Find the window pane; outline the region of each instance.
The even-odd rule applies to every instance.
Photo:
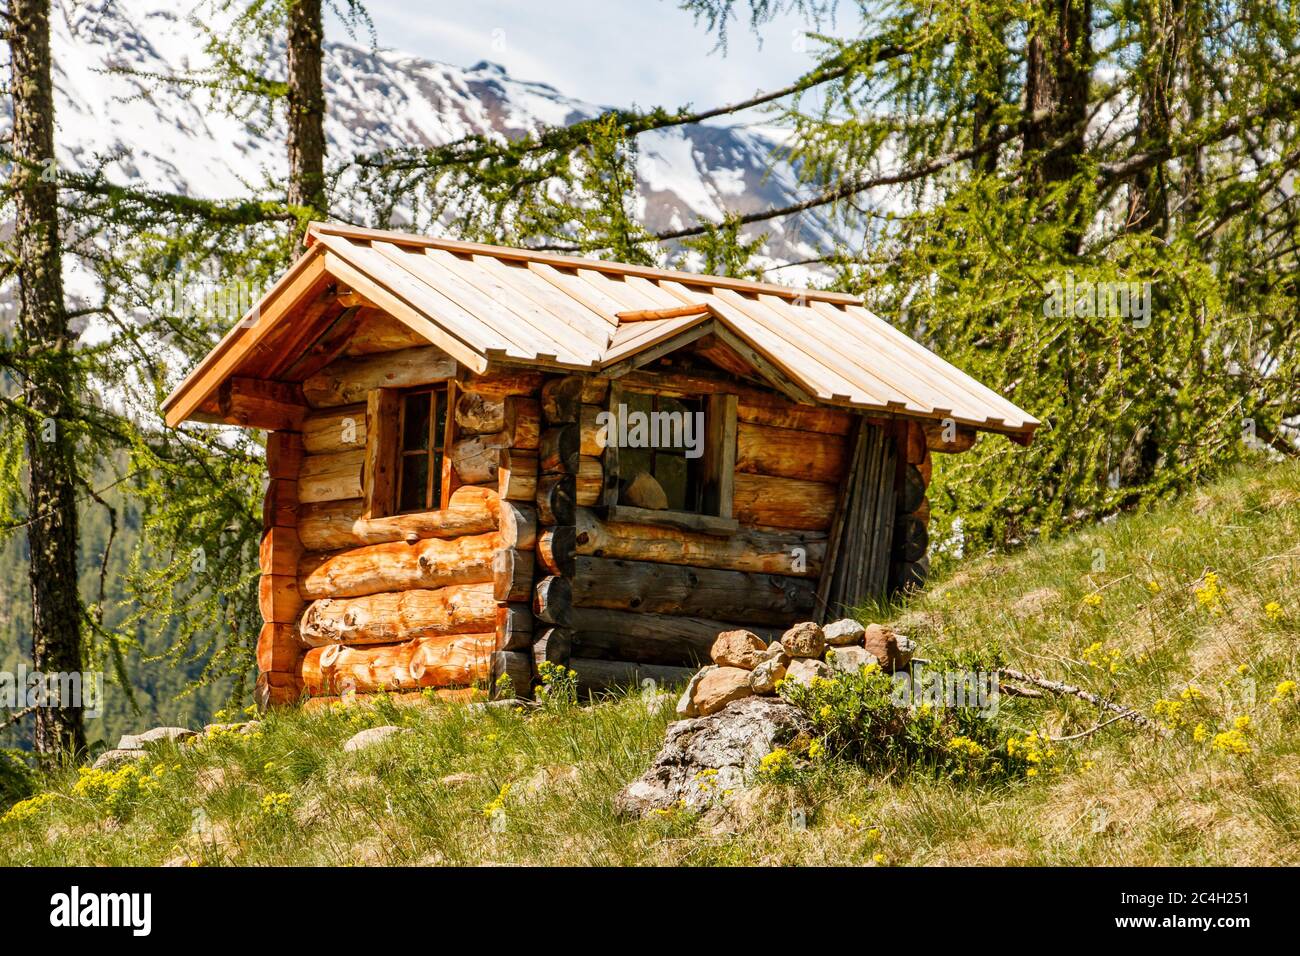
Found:
[[[694,503],[688,498],[688,471],[686,459],[679,454],[660,453],[655,456],[655,469],[654,476],[659,482],[665,492],[670,510],[694,510]]]
[[[427,489],[429,458],[426,454],[403,455],[401,461],[400,494],[399,511],[421,511],[427,509]]]
[[[407,451],[428,448],[429,430],[430,392],[407,395],[405,399],[402,444],[402,450]]]

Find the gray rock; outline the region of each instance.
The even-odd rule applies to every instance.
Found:
[[[864,667],[873,664],[879,664],[878,659],[864,648],[853,646],[832,647],[827,654],[827,662],[832,669],[838,672],[849,674],[855,674]]]
[[[802,711],[777,697],[749,697],[734,702],[710,716],[674,722],[667,729],[664,745],[648,770],[615,797],[616,811],[627,816],[645,816],[653,811],[683,807],[694,810],[706,809],[724,798],[724,792],[743,789],[754,780],[760,760],[775,749],[789,743],[801,734],[812,735],[812,725]]]
[[[134,735],[124,735],[120,738],[117,749],[122,750],[143,750],[147,745],[169,740],[179,741],[198,736],[197,732],[186,728],[176,727],[156,727],[140,734]]]
[[[345,743],[343,749],[346,752],[358,751],[375,746],[393,737],[410,733],[411,729],[390,725],[386,725],[363,730],[356,734]]]
[[[144,748],[128,749],[117,748],[105,751],[94,761],[92,768],[96,770],[110,770],[122,764],[137,760],[145,759],[148,755]]]
[[[755,694],[769,694],[775,692],[776,683],[785,677],[787,669],[786,661],[778,657],[761,662],[750,674],[749,684]]]
[[[685,718],[698,717],[698,710],[695,703],[695,693],[699,683],[707,673],[717,669],[717,665],[706,665],[694,674],[690,679],[676,705],[676,714],[680,717]]]
[[[828,645],[836,647],[858,644],[862,643],[865,632],[864,625],[852,619],[845,618],[826,625],[822,629],[825,640]]]
[[[792,661],[787,670],[786,679],[793,681],[805,687],[810,687],[814,678],[820,677],[829,680],[834,678],[835,672],[829,665],[822,661],[809,658],[800,658]]]

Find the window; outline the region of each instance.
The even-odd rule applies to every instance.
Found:
[[[712,534],[731,534],[739,525],[732,516],[737,445],[737,395],[719,393],[688,397],[649,389],[631,393],[616,382],[610,386],[606,441],[603,464],[606,480],[603,502],[611,516],[626,515],[625,520],[662,524]],[[639,495],[628,496],[628,488],[640,471],[652,476],[664,492],[663,506],[657,508]]]
[[[704,444],[706,435],[704,405],[702,399],[624,392],[622,415],[627,434],[619,458],[621,475],[627,483],[639,472],[649,473],[660,484],[667,499],[667,510],[702,513],[704,509]]]
[[[398,426],[396,513],[438,510],[440,505],[443,463],[443,441],[447,420],[447,389],[441,387],[404,393],[401,398]]]

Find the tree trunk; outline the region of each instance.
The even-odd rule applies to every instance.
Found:
[[[26,378],[23,397],[29,411],[25,421],[29,476],[28,497],[34,669],[46,674],[79,672],[82,667],[82,608],[78,592],[75,448],[69,425],[75,391],[71,338],[63,299],[57,184],[45,171],[52,168],[54,153],[54,116],[48,0],[15,0],[10,6],[10,31],[15,210],[14,239],[19,286],[18,347],[21,354],[45,357]],[[35,718],[35,749],[48,760],[63,751],[82,752],[86,743],[80,702],[61,701],[59,706],[38,707]]]
[[[1043,114],[1046,119],[1029,125],[1024,135],[1024,152],[1039,154],[1031,169],[1031,178],[1045,191],[1053,185],[1067,181],[1079,171],[1083,153],[1092,60],[1091,37],[1092,0],[1040,0],[1042,17],[1032,29],[1026,48],[1025,109],[1028,115]],[[1071,223],[1067,233],[1066,252],[1077,252],[1083,236],[1082,210],[1076,205],[1075,210],[1064,210],[1063,220]]]
[[[288,77],[288,131],[287,146],[289,165],[288,204],[309,208],[324,218],[328,214],[324,173],[325,142],[324,125],[325,108],[322,77],[322,54],[323,32],[320,0],[291,0],[288,13],[287,73]]]

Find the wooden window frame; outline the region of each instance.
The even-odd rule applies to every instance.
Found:
[[[367,430],[365,463],[363,473],[364,517],[371,518],[436,512],[444,509],[456,485],[451,453],[455,437],[455,420],[456,384],[453,379],[404,388],[383,388],[371,390],[367,397]],[[430,412],[430,447],[423,452],[432,458],[440,453],[435,450],[440,441],[441,473],[436,475],[430,468],[428,494],[435,499],[432,507],[399,511],[402,457],[406,457],[401,446],[407,396],[429,392],[435,396]],[[445,395],[445,419],[441,437],[433,434],[438,392]]]
[[[704,440],[702,505],[707,513],[672,510],[649,510],[619,503],[620,480],[619,449],[615,442],[607,442],[603,457],[605,484],[602,502],[608,520],[661,525],[724,536],[738,530],[740,523],[733,517],[735,468],[737,443],[737,398],[735,394],[719,393],[704,396],[705,430]],[[627,391],[643,394],[672,396],[672,392],[655,390],[652,386],[640,386],[634,390],[627,390],[617,382],[612,382],[607,397],[607,411],[616,416],[620,404],[625,404]]]

